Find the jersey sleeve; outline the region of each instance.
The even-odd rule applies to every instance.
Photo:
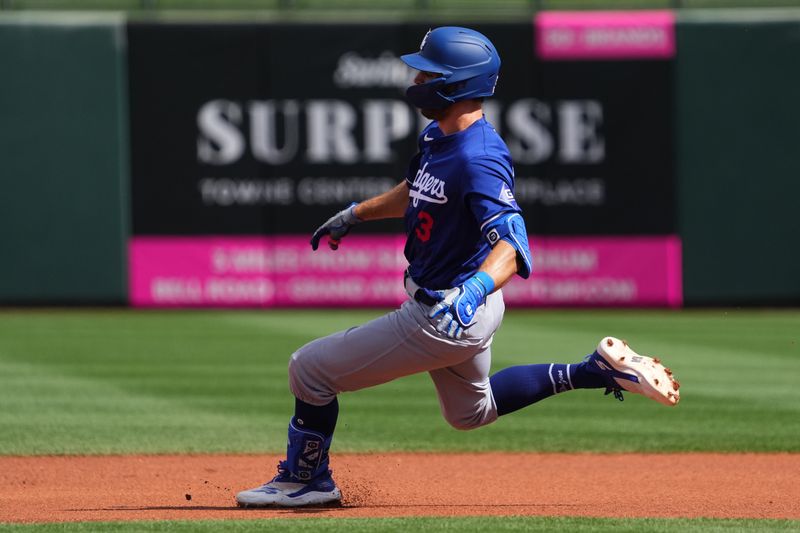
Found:
[[[470,161],[468,167],[465,194],[465,200],[479,227],[482,236],[493,248],[501,239],[512,245],[517,253],[517,274],[526,280],[531,274],[534,267],[525,223],[513,193],[513,169],[502,160],[485,159]]]
[[[487,158],[477,158],[469,161],[466,166],[463,194],[464,201],[478,224],[482,229],[489,221],[505,213],[520,213],[521,211],[514,197],[514,191],[513,170],[510,163],[501,159]]]

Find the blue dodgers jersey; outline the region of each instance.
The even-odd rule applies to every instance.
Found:
[[[482,226],[503,213],[522,212],[514,199],[514,177],[513,164],[507,146],[490,124],[483,117],[465,130],[446,136],[439,130],[437,122],[432,122],[423,132],[419,139],[419,151],[411,161],[406,179],[409,189],[410,202],[404,216],[407,239],[404,252],[409,264],[409,274],[421,286],[432,289],[444,289],[459,286],[476,272],[491,250],[491,246],[482,233]]]

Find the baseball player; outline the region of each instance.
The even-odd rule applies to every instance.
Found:
[[[505,313],[501,287],[516,274],[526,279],[532,274],[533,262],[524,221],[514,197],[514,169],[506,145],[482,114],[482,98],[493,96],[500,66],[499,55],[487,37],[468,28],[439,27],[425,34],[419,52],[401,56],[406,64],[419,71],[406,96],[431,122],[419,136],[419,151],[411,160],[406,178],[389,192],[348,207],[327,220],[310,238],[315,251],[324,235],[334,251],[353,226],[368,220],[403,217],[407,239],[404,252],[409,263],[404,286],[409,297],[400,308],[371,322],[309,342],[290,357],[289,384],[296,399],[294,415],[289,422],[286,460],[279,463],[277,476],[263,486],[238,493],[237,504],[246,507],[316,505],[340,501],[341,495],[329,471],[329,451],[338,415],[337,394],[378,385],[413,373],[428,372],[434,384],[444,418],[457,429],[468,430],[491,423],[502,416],[558,393],[581,388],[604,388],[622,400],[622,389],[643,395],[670,406],[679,401],[679,384],[658,360],[636,354],[625,342],[609,336],[601,340],[595,351],[580,362],[526,365],[507,368],[489,377],[492,339]]]

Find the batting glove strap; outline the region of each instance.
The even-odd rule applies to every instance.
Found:
[[[467,327],[471,325],[474,319],[475,314],[479,306],[484,303],[486,297],[494,288],[494,281],[486,272],[479,272],[470,278],[461,286],[458,294],[452,304],[452,309],[456,319],[462,327]]]
[[[429,313],[430,318],[441,316],[436,327],[437,331],[444,333],[450,338],[460,338],[464,330],[474,323],[475,314],[480,305],[484,303],[486,296],[494,290],[494,281],[486,272],[479,272],[474,276],[470,278],[459,288],[458,293],[452,301],[444,300],[432,308]]]

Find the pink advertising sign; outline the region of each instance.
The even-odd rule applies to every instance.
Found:
[[[508,305],[577,306],[657,306],[680,307],[682,303],[681,246],[678,236],[660,237],[532,237],[535,275],[526,281],[516,277],[504,287],[504,299]]]
[[[534,21],[535,29],[535,46],[538,57],[545,60],[672,58],[675,54],[675,16],[670,10],[652,11],[543,12],[537,14]]]
[[[259,237],[135,237],[130,243],[130,299],[135,307],[330,307],[395,306],[407,298],[402,285],[403,272],[407,264],[403,256],[404,236],[349,236],[339,251],[333,252],[323,245],[316,253],[312,251],[305,236]],[[680,240],[674,236],[659,237],[603,237],[577,238],[531,237],[534,259],[534,274],[528,281],[517,277],[503,289],[507,305],[514,306],[678,306],[682,305],[681,254]]]

